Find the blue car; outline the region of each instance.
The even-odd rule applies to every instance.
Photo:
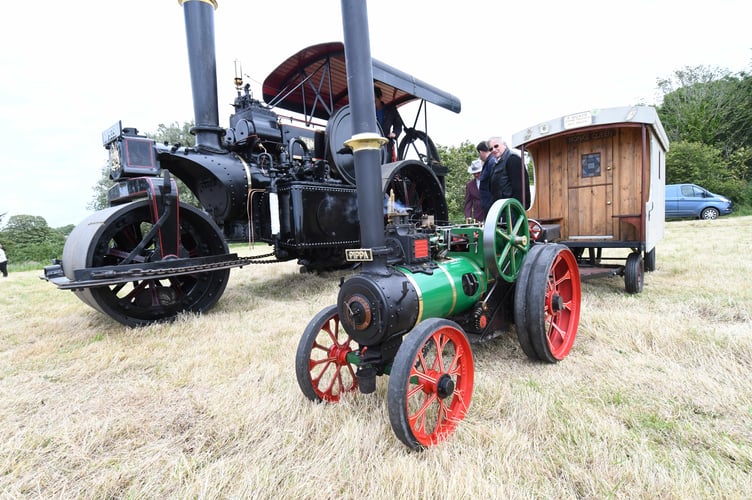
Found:
[[[712,193],[702,187],[692,184],[675,184],[666,186],[665,213],[665,219],[688,218],[699,218],[709,220],[715,219],[722,215],[731,214],[733,210],[731,201],[726,197]]]

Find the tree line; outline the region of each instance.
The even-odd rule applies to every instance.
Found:
[[[60,257],[66,238],[74,228],[73,224],[58,228],[50,228],[43,217],[28,215],[13,215],[8,218],[0,233],[0,241],[3,245],[10,265],[18,263],[38,263],[44,265],[50,264],[52,259]],[[6,214],[1,214],[0,219],[1,223]]]
[[[666,180],[667,184],[687,182],[698,184],[714,192],[725,195],[735,203],[735,213],[752,213],[752,75],[745,71],[735,74],[723,69],[699,66],[676,70],[670,77],[657,80],[657,87],[662,94],[661,104],[654,104],[670,142],[670,148],[666,158]],[[16,215],[9,218],[0,231],[0,243],[4,244],[10,262],[33,262],[46,263],[61,256],[66,236],[73,230],[73,225],[50,229],[43,217],[28,215]],[[477,156],[474,143],[467,140],[456,146],[437,146],[443,163],[449,170],[446,180],[446,194],[450,218],[454,222],[464,221],[463,208],[465,184],[469,178],[466,169]],[[192,123],[174,124],[160,124],[156,132],[148,135],[155,140],[192,146],[195,139],[190,133]],[[106,194],[111,184],[106,163],[102,168],[102,176],[93,189],[92,201],[86,206],[94,211],[106,208]],[[188,189],[180,185],[181,201],[200,206]],[[0,214],[1,225],[5,214]]]

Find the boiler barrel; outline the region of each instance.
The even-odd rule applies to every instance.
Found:
[[[350,336],[362,345],[375,345],[383,342],[393,336],[407,333],[422,320],[434,317],[444,318],[467,311],[478,301],[487,288],[486,275],[472,259],[454,258],[437,262],[435,267],[419,272],[400,266],[388,276],[371,273],[361,273],[342,283],[338,299],[338,311],[342,325]]]
[[[405,268],[397,267],[412,284],[418,295],[418,305],[419,309],[416,324],[425,319],[435,317],[444,318],[464,312],[473,306],[487,289],[487,281],[484,272],[471,259],[454,258],[436,262],[438,268],[433,270],[432,275],[419,272],[414,273]]]

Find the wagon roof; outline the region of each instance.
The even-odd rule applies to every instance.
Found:
[[[269,74],[262,84],[263,100],[271,106],[326,120],[339,109],[349,103],[344,46],[342,42],[327,42],[305,48],[288,58]],[[415,100],[421,99],[456,113],[460,112],[461,104],[458,98],[375,59],[372,59],[374,79],[382,90],[385,104],[393,104],[398,107]]]
[[[669,141],[654,107],[646,106],[627,106],[603,109],[595,109],[567,115],[534,125],[514,134],[512,138],[513,146],[518,148],[555,137],[561,135],[568,135],[589,128],[603,128],[604,126],[636,123],[650,125],[665,151],[669,150]]]

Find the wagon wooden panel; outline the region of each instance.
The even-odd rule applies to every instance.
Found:
[[[659,145],[665,150],[668,144],[654,110],[646,107],[616,108],[578,114],[579,119],[586,114],[591,118],[588,123],[567,124],[567,116],[528,129],[515,135],[515,147],[523,147],[530,155],[535,166],[536,196],[528,216],[543,223],[559,223],[563,242],[591,242],[595,245],[635,247],[645,238],[645,207],[649,200],[651,171],[655,167],[651,149]],[[641,113],[649,117],[649,121],[639,119]],[[650,140],[657,136],[659,140]]]
[[[665,194],[665,155],[668,150],[668,141],[655,109],[648,105],[587,111],[565,116],[527,128],[513,136],[513,146],[534,163],[535,197],[527,215],[545,225],[556,224],[560,231],[546,232],[572,249],[580,265],[580,273],[593,276],[603,272],[624,274],[627,292],[636,293],[642,289],[643,261],[652,270],[655,265],[655,244],[663,237]],[[631,249],[624,266],[602,263],[603,259],[615,260],[602,254],[603,248],[624,248]]]

